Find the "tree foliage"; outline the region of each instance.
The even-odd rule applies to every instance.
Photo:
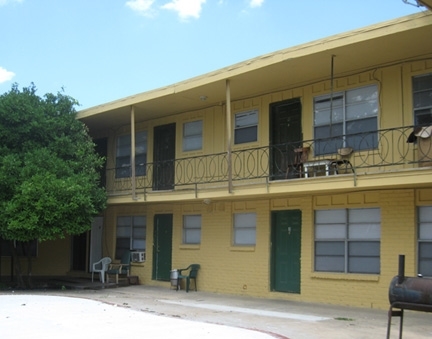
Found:
[[[99,171],[104,161],[95,151],[95,147],[84,124],[77,120],[75,108],[77,101],[63,93],[47,94],[43,97],[38,97],[34,84],[21,90],[14,84],[10,91],[0,96],[0,237],[7,240],[30,241],[36,239],[40,241],[62,238],[67,234],[80,234],[90,229],[92,218],[105,207],[106,199],[105,191],[100,186],[100,178]]]

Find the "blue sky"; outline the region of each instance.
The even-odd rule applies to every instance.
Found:
[[[0,94],[9,91],[13,83],[18,83],[20,88],[29,86],[33,82],[38,89],[38,94],[55,93],[62,90],[80,102],[79,110],[168,85],[268,53],[325,37],[425,10],[421,7],[412,6],[400,0],[296,0],[59,0],[0,0]]]

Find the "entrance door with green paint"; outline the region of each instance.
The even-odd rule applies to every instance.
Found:
[[[301,210],[287,210],[285,211],[276,211],[272,212],[272,232],[271,230],[272,244],[271,282],[272,290],[276,291],[294,293],[300,293],[300,280],[301,258]]]
[[[154,217],[153,260],[153,268],[152,277],[154,280],[169,281],[172,262],[172,236],[173,218],[172,214],[159,214]]]

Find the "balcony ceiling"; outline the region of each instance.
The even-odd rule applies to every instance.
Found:
[[[412,59],[432,58],[432,45],[429,40],[432,35],[432,12],[423,12],[417,14],[344,33],[261,56],[209,73],[161,88],[127,97],[78,112],[78,117],[89,126],[91,133],[102,133],[106,129],[130,124],[130,107],[135,106],[135,120],[138,122],[224,104],[226,100],[226,80],[230,79],[231,101],[243,99],[331,79],[331,58],[334,54],[334,77],[336,78]],[[204,101],[200,100],[201,95],[208,98]]]
[[[418,0],[417,2],[424,6],[430,10],[432,10],[432,0]]]

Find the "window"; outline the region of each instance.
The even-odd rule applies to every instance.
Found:
[[[120,259],[123,253],[130,250],[135,251],[146,251],[146,216],[122,216],[117,218],[116,248],[116,253],[115,255],[116,259]]]
[[[428,74],[426,75],[418,76],[413,78],[413,95],[414,117],[415,125],[428,125],[432,124],[432,74]]]
[[[189,151],[198,150],[202,149],[202,134],[203,124],[202,120],[184,123],[183,128],[183,151]]]
[[[432,277],[432,206],[418,207],[418,273],[427,276]]]
[[[234,215],[234,245],[256,245],[256,213],[240,213]]]
[[[258,123],[258,110],[253,110],[245,112],[239,113],[235,115],[235,121],[234,142],[235,144],[239,144],[257,141]]]
[[[315,212],[315,271],[380,274],[380,208],[366,208],[364,209],[347,209],[321,210]]]
[[[200,244],[201,240],[201,215],[185,215],[183,218],[183,243],[186,244]]]
[[[314,98],[314,133],[316,141],[315,144],[315,154],[320,155],[336,153],[338,148],[347,147],[351,147],[355,150],[363,150],[377,148],[378,143],[377,138],[378,94],[378,90],[376,85],[372,85],[343,92],[337,93],[332,96],[323,96]]]
[[[116,178],[126,178],[131,176],[130,165],[131,167],[131,138],[130,134],[126,135],[119,136],[117,140],[116,159]],[[144,176],[146,173],[147,145],[147,131],[142,131],[135,134],[135,172],[136,176]]]
[[[23,242],[14,240],[13,242],[18,256],[27,257],[30,252],[30,257],[37,257],[38,246],[38,242],[37,240],[33,240],[28,242]],[[7,257],[12,257],[12,252],[10,246],[10,242],[11,241],[0,238],[0,257],[4,256]]]

